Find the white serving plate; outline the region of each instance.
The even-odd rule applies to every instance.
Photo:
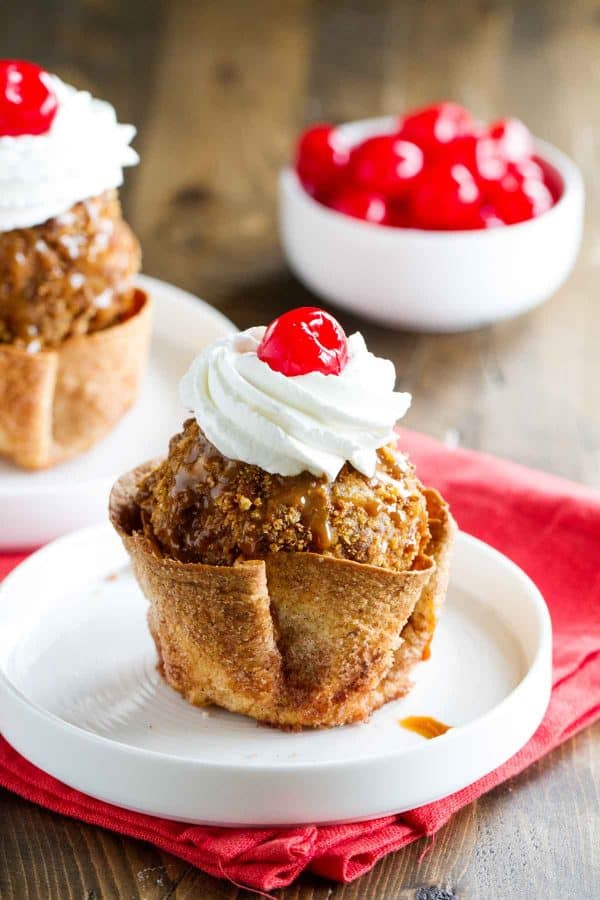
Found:
[[[280,825],[360,820],[411,809],[459,790],[504,762],[527,742],[538,726],[548,704],[551,682],[551,627],[547,608],[537,588],[520,569],[490,547],[463,533],[458,537],[447,603],[433,643],[431,660],[419,667],[414,690],[406,699],[387,704],[365,724],[290,734],[256,724],[253,720],[213,708],[204,711],[190,706],[164,683],[156,671],[155,651],[145,623],[146,604],[130,572],[124,550],[109,525],[101,525],[62,538],[30,557],[0,587],[0,729],[7,740],[31,762],[69,785],[102,800],[134,810],[183,821],[224,825]],[[431,715],[456,728],[430,742],[400,726],[397,720],[409,715]]]
[[[119,475],[146,459],[165,453],[171,436],[180,429],[185,414],[178,397],[178,382],[191,360],[201,347],[234,330],[234,326],[225,316],[203,301],[173,286],[146,276],[140,276],[139,283],[152,296],[154,307],[153,335],[148,366],[139,400],[108,436],[89,451],[49,470],[34,473],[26,472],[0,459],[0,550],[30,548],[44,543],[72,530],[105,520],[110,488]]]

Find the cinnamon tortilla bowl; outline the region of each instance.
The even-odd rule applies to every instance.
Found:
[[[55,349],[31,353],[8,344],[0,346],[0,454],[24,468],[35,470],[50,467],[88,449],[106,435],[137,399],[149,347],[151,328],[151,303],[148,295],[138,288],[133,315],[125,320],[106,329],[70,338]]]
[[[135,503],[137,485],[156,463],[147,463],[124,475],[112,489],[109,515],[131,558],[134,573],[149,602],[148,623],[157,648],[161,671],[168,683],[188,701],[199,706],[213,704],[286,729],[333,726],[366,720],[371,712],[387,702],[403,696],[411,687],[410,673],[416,663],[426,657],[446,591],[450,552],[456,527],[445,502],[436,491],[425,489],[432,538],[424,555],[418,557],[410,570],[399,572],[314,553],[282,551],[230,566],[214,566],[168,559],[142,531],[139,507]]]

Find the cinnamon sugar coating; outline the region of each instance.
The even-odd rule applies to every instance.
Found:
[[[368,478],[346,463],[333,484],[305,472],[292,478],[269,474],[258,467],[227,459],[207,440],[194,419],[187,420],[182,431],[171,440],[168,457],[143,480],[136,497],[145,535],[158,545],[164,555],[180,561],[230,566],[241,559],[261,559],[277,551],[313,552],[398,571],[408,570],[430,541],[426,497],[411,465],[391,446],[380,449],[376,476]]]
[[[103,329],[127,318],[134,303],[133,277],[140,268],[140,249],[137,240],[123,219],[117,192],[112,190],[78,203],[62,214],[38,226],[0,233],[0,342],[34,351],[56,347],[67,338]]]

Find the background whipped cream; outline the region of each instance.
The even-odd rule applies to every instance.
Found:
[[[139,162],[138,155],[129,145],[137,130],[131,125],[118,124],[114,107],[66,84],[55,76],[49,76],[58,101],[58,110],[48,133],[40,135],[0,136],[0,232],[37,225],[66,211],[75,203],[121,185],[123,180],[122,168]]]
[[[392,440],[394,423],[406,413],[411,401],[411,394],[394,392],[395,370],[393,362],[373,356],[368,350],[361,335],[357,332],[348,338],[349,361],[339,376],[315,372],[290,378],[273,370],[256,355],[265,327],[256,327],[216,342],[200,353],[182,380],[180,390],[182,402],[193,414],[209,440],[227,457],[256,465],[269,472],[291,477],[305,470],[333,481],[346,461],[368,477],[375,473],[376,450]]]

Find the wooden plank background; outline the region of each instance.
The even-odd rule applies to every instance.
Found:
[[[289,155],[294,134],[307,122],[325,118],[337,121],[390,112],[446,96],[465,103],[482,119],[512,113],[525,119],[534,132],[570,153],[583,169],[587,192],[586,236],[578,267],[566,286],[547,305],[515,321],[466,335],[438,336],[402,334],[341,314],[345,328],[360,327],[374,351],[395,359],[401,387],[411,389],[415,399],[408,426],[600,487],[600,322],[596,281],[600,260],[600,208],[598,170],[598,110],[600,106],[600,4],[588,1],[519,0],[320,0],[6,0],[0,7],[0,57],[31,57],[76,84],[114,102],[122,120],[137,123],[142,166],[129,174],[123,196],[126,213],[144,244],[145,271],[200,294],[244,327],[313,298],[286,272],[277,237],[276,174]],[[600,726],[588,729],[522,775],[462,811],[440,834],[421,862],[422,841],[384,860],[368,875],[349,887],[330,885],[309,876],[277,896],[290,900],[347,900],[451,897],[503,900],[525,897],[559,900],[600,897]],[[249,893],[210,878],[152,847],[56,816],[5,793],[0,800],[0,898],[60,900],[251,898]]]

